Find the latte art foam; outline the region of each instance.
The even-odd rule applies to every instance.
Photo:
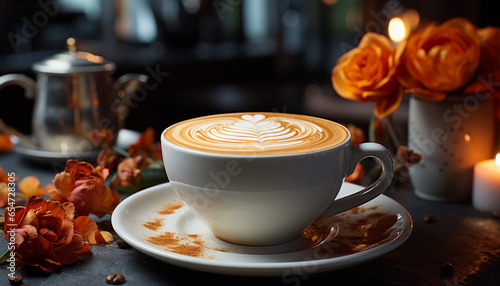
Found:
[[[168,128],[164,135],[167,140],[176,145],[187,148],[210,153],[248,155],[269,155],[301,153],[318,151],[338,145],[347,139],[348,133],[344,128],[336,123],[318,118],[300,115],[273,113],[233,113],[201,117],[181,122]]]

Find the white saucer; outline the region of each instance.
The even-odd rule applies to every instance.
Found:
[[[44,150],[25,144],[16,137],[17,136],[12,135],[12,140],[15,144],[14,151],[29,160],[35,162],[44,163],[59,162],[64,163],[70,159],[75,159],[92,162],[95,161],[101,150],[74,152],[66,152],[66,153]],[[125,150],[140,136],[139,132],[127,129],[123,129],[119,131],[116,142],[116,146]]]
[[[65,153],[50,151],[43,150],[26,145],[22,143],[19,143],[15,145],[14,151],[19,154],[26,158],[35,162],[43,163],[56,161],[57,162],[65,162],[70,159],[76,159],[86,161],[95,161],[100,151],[74,152],[69,152]]]
[[[165,183],[138,192],[130,196],[119,204],[112,215],[112,224],[117,234],[127,243],[138,250],[159,260],[190,269],[221,274],[251,276],[279,276],[305,272],[309,274],[334,270],[348,267],[365,262],[393,250],[404,242],[410,235],[413,225],[411,217],[405,208],[389,197],[382,195],[358,208],[327,219],[331,231],[321,237],[305,235],[290,242],[274,246],[259,247],[238,245],[222,241],[212,235],[208,227],[184,206],[180,202],[170,183]],[[348,183],[344,183],[338,197],[345,196],[360,190],[361,186]],[[169,214],[159,213],[169,210],[174,212]],[[358,224],[364,219],[367,224]],[[179,208],[171,208],[177,204]]]

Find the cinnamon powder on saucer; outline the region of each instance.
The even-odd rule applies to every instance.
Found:
[[[153,231],[155,231],[159,229],[159,228],[163,226],[162,220],[160,219],[154,219],[154,220],[146,222],[142,225],[149,229]]]
[[[173,232],[166,232],[156,236],[148,237],[146,240],[151,243],[171,252],[184,255],[196,257],[200,257],[202,253],[202,241],[197,241],[196,236],[191,235],[189,236],[195,238],[194,243],[191,243],[182,236],[177,233]]]
[[[312,224],[304,231],[299,244],[299,249],[295,248],[291,252],[300,251],[313,251],[320,254],[321,258],[329,258],[361,252],[384,243],[397,236],[397,230],[393,228],[398,216],[380,211],[376,211],[377,206],[368,208],[358,207],[346,212]],[[184,206],[181,202],[172,202],[157,212],[163,216],[143,223],[144,227],[156,232],[152,235],[145,238],[148,242],[168,251],[179,254],[196,257],[210,258],[205,249],[224,252],[232,250],[211,248],[207,242],[199,234],[182,234],[175,232],[159,232],[163,219],[168,219],[168,215],[173,213],[178,209]]]
[[[203,248],[202,249],[203,241],[195,234],[187,235],[193,240],[189,240],[180,234],[175,232],[163,232],[163,233],[156,235],[146,237],[146,241],[147,241],[161,248],[171,252],[183,255],[197,257],[201,257]],[[158,211],[157,213],[161,215],[169,215],[174,213],[178,209],[184,206],[183,202],[178,201],[174,202],[171,202]],[[153,231],[158,231],[163,225],[163,218],[155,218],[145,222],[143,226]]]
[[[184,204],[180,201],[176,201],[178,202],[172,202],[165,206],[160,210],[157,212],[161,215],[166,215],[171,214],[176,210],[184,206]]]

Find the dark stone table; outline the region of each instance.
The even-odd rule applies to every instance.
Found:
[[[402,204],[412,215],[414,222],[414,229],[408,240],[395,250],[366,263],[345,269],[320,274],[296,273],[296,276],[276,277],[242,277],[211,274],[182,268],[165,263],[145,255],[132,248],[119,248],[116,241],[108,245],[92,246],[92,256],[82,258],[75,264],[66,266],[48,276],[38,271],[26,268],[16,271],[24,276],[24,283],[31,285],[106,285],[105,278],[109,273],[123,274],[127,281],[125,285],[500,285],[500,220],[488,216],[473,209],[470,203],[441,203],[425,201],[416,197],[413,193],[409,180],[400,177],[385,194]],[[29,175],[37,175],[43,185],[50,183],[56,173],[61,171],[61,164],[34,164],[22,158],[16,153],[0,154],[0,165],[6,172],[14,172],[21,179]],[[0,266],[0,285],[8,285],[7,276],[9,272],[5,266]],[[440,271],[445,263],[451,263],[455,269],[453,275],[447,276]],[[423,221],[426,214],[431,214],[437,219],[433,223]],[[7,244],[2,234],[0,241],[0,251],[6,250]],[[111,219],[108,214],[101,222]]]

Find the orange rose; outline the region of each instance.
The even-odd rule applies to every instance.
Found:
[[[398,80],[407,90],[424,99],[437,101],[444,99],[446,93],[459,89],[469,82],[476,72],[479,63],[480,55],[479,39],[476,28],[469,20],[462,18],[453,18],[440,25],[433,23],[426,26],[410,36],[406,44],[399,46],[396,53],[399,63],[397,72]]]
[[[487,27],[485,28],[479,29],[478,33],[479,37],[481,53],[478,69],[478,78],[466,87],[465,93],[475,94],[476,92],[489,93],[493,95],[495,99],[496,111],[496,116],[497,120],[500,120],[500,28],[494,27]]]
[[[466,93],[485,92],[498,92],[500,80],[500,28],[492,27],[487,27],[479,30],[478,32],[481,54],[478,69],[478,79],[470,84],[466,89]]]
[[[66,217],[72,217],[71,208],[67,208],[55,201],[33,196],[29,198],[26,207],[16,207],[14,216],[10,215],[11,209],[5,209],[5,216],[15,219],[4,224],[4,236],[9,242],[14,234],[15,248],[16,266],[20,268],[26,265],[36,266],[41,268],[45,273],[50,273],[64,264],[75,263],[78,259],[78,255],[86,254],[90,253],[91,249],[82,236],[75,228],[73,222]]]
[[[76,160],[68,160],[64,171],[56,175],[53,180],[54,188],[48,191],[51,198],[63,202],[72,202],[75,206],[77,215],[87,215],[91,213],[95,214],[100,217],[112,212],[116,206],[121,200],[117,192],[112,190],[108,187],[104,187],[104,182],[108,174],[108,170],[99,166],[95,168],[90,164],[86,162],[80,162]]]
[[[345,98],[363,102],[372,101],[376,102],[374,113],[378,118],[383,118],[393,113],[398,107],[402,98],[402,91],[395,77],[395,73],[397,65],[394,51],[387,37],[374,33],[366,33],[360,41],[360,45],[339,58],[336,65],[332,71],[332,83],[334,88],[339,95]]]
[[[480,44],[481,53],[479,65],[478,70],[480,74],[486,77],[491,74],[498,83],[500,80],[500,69],[499,71],[500,63],[500,28],[494,27],[487,27],[482,29],[479,29],[478,33]]]

